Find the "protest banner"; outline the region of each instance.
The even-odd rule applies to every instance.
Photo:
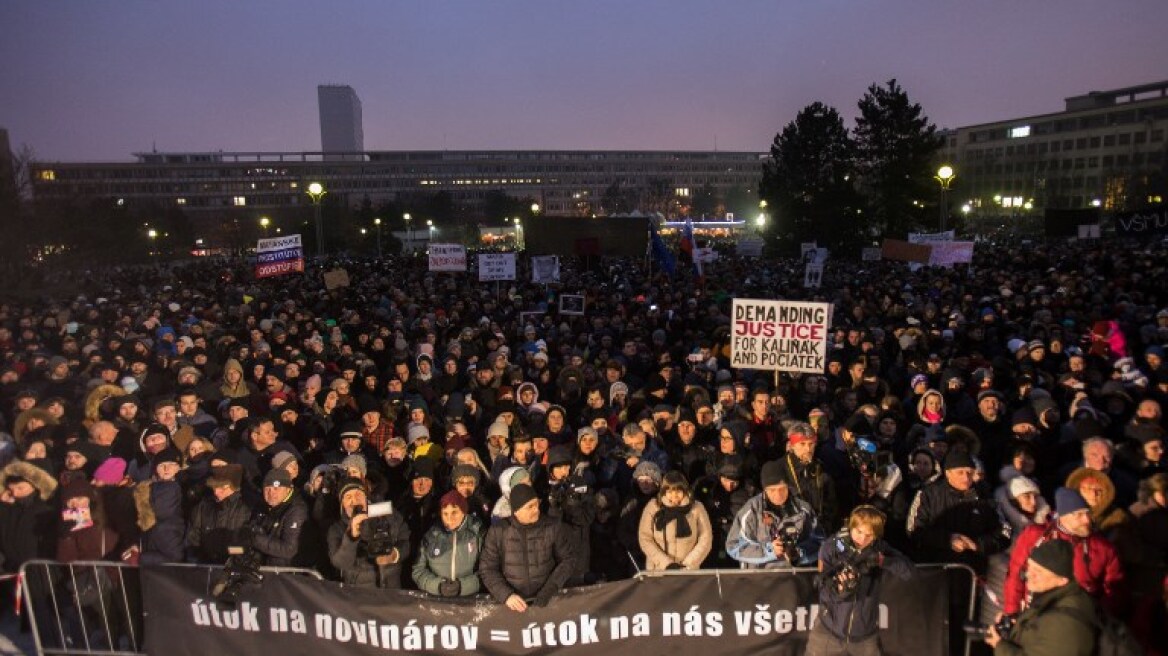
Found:
[[[810,261],[806,266],[805,271],[804,288],[816,288],[821,287],[823,270],[823,264],[812,263]]]
[[[944,242],[953,241],[955,237],[955,230],[948,230],[948,231],[933,233],[908,233],[908,242],[915,244],[924,244],[936,242]]]
[[[795,372],[821,373],[825,372],[828,330],[832,305],[826,303],[735,298],[732,305],[731,344],[731,366],[753,369]]]
[[[929,244],[930,252],[929,265],[936,266],[950,266],[963,263],[967,264],[972,262],[974,242],[970,241],[937,241]]]
[[[558,283],[560,279],[560,266],[558,256],[550,255],[548,256],[539,256],[531,258],[531,268],[532,282],[538,284],[545,284]]]
[[[257,241],[255,274],[256,278],[266,278],[294,272],[304,272],[304,261],[301,234],[295,234],[280,237],[261,239]]]
[[[918,244],[913,244],[905,241],[885,238],[882,243],[881,252],[883,259],[890,260],[920,263],[928,263],[931,253],[930,245]]]
[[[880,261],[882,258],[882,249],[879,247],[867,247],[862,249],[861,257],[862,261],[868,262],[869,261]]]
[[[483,282],[494,281],[512,281],[516,279],[516,253],[483,253],[478,255],[478,279]]]
[[[768,654],[801,654],[819,614],[814,570],[794,572],[725,570],[691,575],[655,576],[572,589],[559,593],[545,606],[531,606],[519,614],[486,597],[445,599],[414,592],[345,585],[290,575],[267,575],[259,585],[245,585],[235,606],[216,602],[211,593],[213,580],[203,569],[161,566],[142,567],[143,608],[147,608],[144,652],[172,656],[203,656],[212,645],[217,653],[270,653],[356,656],[391,653],[514,655],[535,654],[624,656],[666,653],[677,656]],[[881,651],[888,656],[948,653],[948,576],[943,570],[920,570],[909,582],[883,575],[878,620]]]
[[[461,244],[438,243],[430,243],[429,248],[429,272],[465,272],[467,268],[466,248]]]
[[[1115,218],[1115,224],[1116,234],[1120,236],[1135,236],[1147,234],[1157,234],[1168,233],[1168,210],[1164,209],[1116,213]]]
[[[1100,228],[1099,224],[1087,224],[1083,225],[1079,225],[1077,239],[1096,239],[1100,238]]]
[[[763,239],[759,237],[749,236],[751,237],[743,236],[737,240],[736,251],[737,255],[741,257],[760,257],[762,254],[764,243]]]

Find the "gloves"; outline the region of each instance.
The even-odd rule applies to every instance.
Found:
[[[674,562],[666,566],[665,570],[680,570],[684,567],[679,563]]]
[[[460,595],[461,591],[461,583],[457,580],[444,580],[438,584],[439,595],[443,597],[456,597]]]
[[[531,604],[538,607],[545,607],[556,592],[555,590],[541,590],[532,601]]]

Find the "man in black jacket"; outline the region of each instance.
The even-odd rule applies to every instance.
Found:
[[[289,566],[302,560],[298,558],[301,550],[301,534],[308,519],[307,505],[295,491],[289,472],[282,468],[274,468],[267,473],[263,480],[264,507],[257,511],[251,526],[254,533],[253,546],[264,558],[264,564],[270,566]]]
[[[243,534],[248,529],[251,513],[240,492],[243,476],[243,467],[237,464],[213,467],[206,484],[212,491],[212,496],[203,499],[193,512],[187,535],[188,560],[204,564],[224,564],[228,557],[228,547],[245,545],[246,540]]]
[[[484,585],[494,598],[515,612],[524,612],[528,606],[527,598],[539,607],[545,605],[564,584],[576,569],[576,555],[571,532],[561,523],[540,514],[540,502],[534,490],[525,483],[512,489],[510,500],[514,514],[504,522],[491,527],[486,537],[480,560],[480,577]]]

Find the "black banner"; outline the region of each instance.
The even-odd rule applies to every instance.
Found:
[[[1077,237],[1079,225],[1097,224],[1100,220],[1100,213],[1098,208],[1071,209],[1049,209],[1045,210],[1044,219],[1045,235],[1049,237]]]
[[[1115,225],[1116,233],[1120,236],[1135,236],[1168,233],[1168,209],[1159,209],[1140,212],[1124,212],[1115,214]]]
[[[211,578],[204,569],[150,566],[142,570],[146,630],[145,651],[149,654],[201,656],[210,652],[262,654],[381,654],[385,653],[576,654],[670,654],[674,656],[721,654],[801,654],[818,610],[812,573],[752,572],[728,571],[630,580],[568,590],[555,597],[547,607],[516,613],[488,598],[448,601],[418,593],[363,589],[291,575],[267,575],[261,585],[246,587],[234,610],[215,603],[209,593]],[[921,569],[915,578],[904,582],[887,575],[882,583],[881,638],[884,653],[890,656],[947,653],[946,619],[949,610],[947,572]]]

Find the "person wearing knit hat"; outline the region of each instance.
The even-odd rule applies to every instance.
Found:
[[[737,514],[725,541],[727,555],[746,569],[788,568],[815,562],[824,535],[815,511],[807,502],[792,493],[788,472],[783,460],[773,460],[765,463],[760,472],[762,492],[748,500]]]
[[[340,467],[351,477],[361,479],[365,479],[368,471],[367,466],[367,461],[363,455],[356,454],[345,457],[340,463]]]
[[[651,481],[654,491],[661,483],[663,475],[660,468],[653,462],[643,460],[634,468],[632,478],[639,483],[643,480]]]
[[[169,447],[152,456],[151,464],[156,480],[165,481],[175,480],[175,478],[181,469],[181,455],[177,449],[173,447]]]
[[[1026,584],[1033,597],[1030,607],[1018,615],[1015,625],[1008,635],[1002,637],[993,625],[988,629],[985,641],[996,653],[1015,654],[1034,654],[1043,653],[1079,656],[1087,656],[1096,653],[1098,625],[1095,606],[1088,594],[1076,582],[1075,548],[1065,540],[1053,539],[1044,542],[1030,551],[1026,562]]]
[[[440,518],[422,537],[417,559],[412,570],[413,579],[420,589],[429,594],[444,597],[470,596],[479,592],[481,586],[476,570],[481,550],[483,525],[479,518],[470,513],[468,502],[464,496],[452,490],[441,497],[438,503]]]
[[[1024,475],[1015,473],[1011,479],[994,493],[999,510],[1010,525],[1015,536],[1032,524],[1042,524],[1049,520],[1051,509],[1042,496],[1038,486],[1034,480]]]
[[[124,459],[117,457],[110,457],[100,464],[94,472],[93,477],[93,484],[98,487],[111,486],[119,485],[125,477],[127,464]]]

